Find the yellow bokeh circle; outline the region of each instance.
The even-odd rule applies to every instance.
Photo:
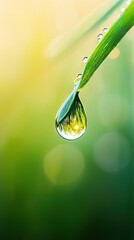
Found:
[[[58,145],[47,153],[44,160],[44,169],[45,173],[49,179],[50,180],[54,183],[58,185],[66,185],[72,183],[77,180],[82,173],[84,168],[84,159],[83,155],[80,150],[79,150],[75,147],[69,144],[61,144],[59,145]]]

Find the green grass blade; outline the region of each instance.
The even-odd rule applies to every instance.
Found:
[[[69,96],[66,100],[62,105],[57,114],[56,118],[58,123],[62,121],[62,120],[67,114],[73,103],[78,90],[79,84],[80,82],[78,81],[75,85],[73,90]]]
[[[134,0],[131,3],[122,14],[116,21],[101,41],[94,50],[89,58],[87,63],[86,64],[81,78],[80,81],[76,81],[75,87],[70,95],[67,99],[63,104],[57,114],[57,121],[60,122],[66,115],[69,111],[72,105],[76,95],[79,90],[84,87],[85,84],[89,81],[91,77],[97,69],[109,54],[119,42],[128,31],[134,24]]]
[[[89,34],[93,32],[93,30],[94,30],[108,18],[115,10],[116,9],[123,3],[123,0],[120,0],[112,6],[107,12],[94,23],[88,28],[86,30],[80,31],[80,33],[77,37],[76,39],[72,40],[71,45],[71,47],[75,46],[77,42],[78,42],[88,35]],[[70,45],[68,45],[65,50],[65,51],[69,49]],[[88,22],[90,22],[90,19],[88,19]]]
[[[98,15],[98,11],[100,11],[100,9],[97,9],[97,11],[89,16],[88,18],[69,34],[70,35],[64,34],[66,35],[59,38],[58,38],[53,42],[52,42],[48,48],[47,55],[50,57],[56,57],[61,55],[71,50],[71,48],[76,46],[79,42],[90,34],[112,14],[124,1],[125,0],[119,0],[113,5],[112,5],[110,9],[94,22],[93,21],[94,14],[97,15]]]
[[[101,41],[94,50],[90,56],[87,63],[86,64],[84,69],[79,87],[80,89],[84,87],[85,84],[89,81],[91,77],[97,69],[102,63],[109,54],[115,47],[134,24],[134,0],[132,0],[130,4],[116,21],[112,26],[105,36],[103,38]]]

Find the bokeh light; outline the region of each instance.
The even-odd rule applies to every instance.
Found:
[[[120,53],[119,49],[116,47],[115,47],[109,55],[109,58],[112,59],[117,59],[115,58],[119,57]]]
[[[82,153],[75,147],[69,144],[60,144],[47,153],[47,154],[45,157],[44,163],[44,167],[45,173],[52,182],[59,185],[64,185],[69,184],[77,180],[82,173],[84,169],[84,157]]]
[[[111,132],[105,134],[99,138],[95,145],[94,150],[96,164],[105,171],[108,172],[115,172],[120,170],[125,167],[129,163],[131,154],[130,150],[130,146],[129,141],[125,137],[120,134],[116,132]]]

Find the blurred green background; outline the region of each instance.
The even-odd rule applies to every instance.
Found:
[[[55,130],[55,117],[57,110],[72,90],[75,77],[83,69],[84,64],[81,60],[84,55],[89,55],[97,43],[97,35],[104,27],[108,27],[117,17],[119,9],[103,24],[75,47],[69,49],[67,53],[53,59],[50,53],[50,44],[59,36],[67,34],[80,24],[89,13],[93,13],[92,21],[95,22],[102,14],[105,6],[107,11],[111,3],[117,1],[82,0],[52,0],[48,1],[38,0],[25,0],[21,1],[13,0],[0,1],[0,103],[0,239],[45,240],[63,239],[68,240],[84,239],[99,240],[112,240],[121,239],[130,240],[134,239],[134,161],[133,157],[134,147],[134,85],[133,76],[134,62],[134,33],[133,29],[127,34],[118,47],[118,53],[108,57],[92,78],[90,83],[84,88],[80,95],[82,101],[86,109],[88,120],[88,127],[86,133],[78,140],[69,142],[61,138]]]

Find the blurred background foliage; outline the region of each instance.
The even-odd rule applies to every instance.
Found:
[[[54,121],[57,110],[73,88],[73,81],[78,73],[82,70],[84,64],[81,60],[84,55],[89,55],[97,43],[97,35],[105,27],[109,27],[118,16],[120,9],[116,10],[103,24],[75,46],[58,58],[52,58],[50,45],[56,38],[74,31],[90,12],[94,13],[92,17],[93,22],[113,5],[117,1],[105,0],[101,1],[97,0],[52,0],[48,1],[38,0],[8,1],[10,0],[0,1],[0,50],[1,54],[0,61],[0,239],[47,240],[60,239],[69,240],[82,239],[105,240],[134,239],[134,163],[133,159],[134,147],[134,84],[133,79],[134,57],[134,32],[132,28],[118,46],[118,50],[108,57],[92,78],[91,82],[81,91],[81,98],[86,110],[88,118],[88,128],[84,136],[75,141],[69,142],[59,137],[55,130]],[[124,7],[127,2],[123,1]]]

